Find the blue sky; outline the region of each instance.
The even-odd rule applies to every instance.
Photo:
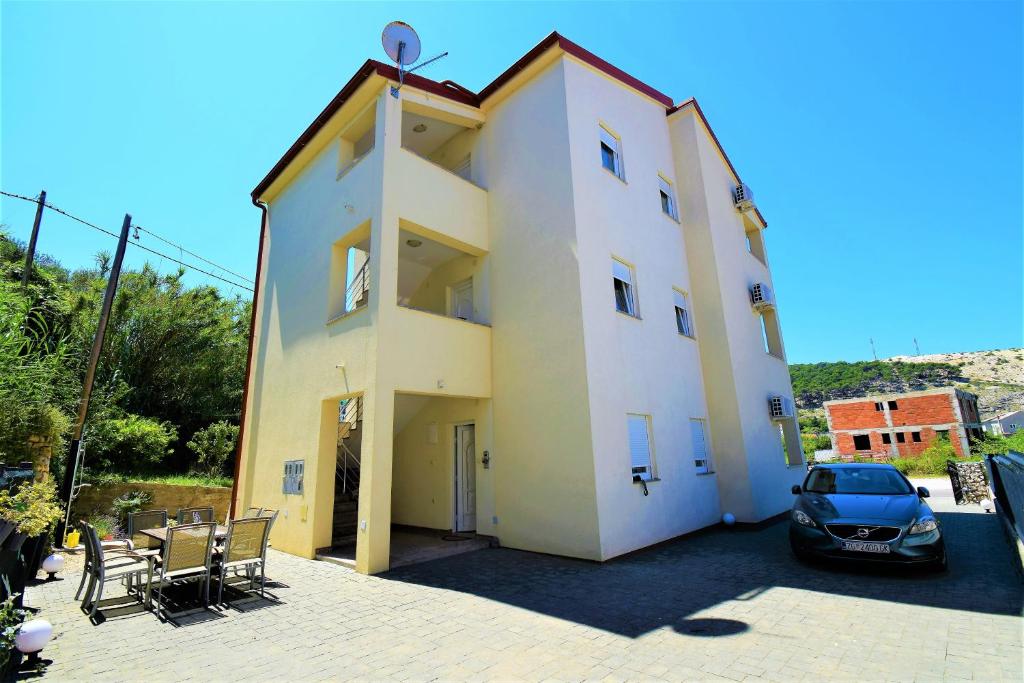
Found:
[[[477,91],[554,29],[677,100],[695,95],[771,225],[766,234],[790,361],[870,359],[872,337],[880,357],[913,352],[915,336],[923,353],[1022,346],[1022,15],[1020,2],[559,4],[107,3],[4,2],[0,7],[0,188],[32,196],[45,187],[53,204],[115,230],[128,210],[139,223],[241,273],[253,275],[260,213],[249,203],[248,193],[367,57],[384,59],[378,37],[385,22],[399,18],[417,27],[427,57],[446,49],[451,55],[422,73],[438,80],[451,78]],[[39,248],[71,266],[87,264],[98,248],[112,249],[114,241],[51,213],[45,218]],[[29,234],[33,206],[4,198],[0,218],[22,240]],[[140,264],[145,255],[130,249],[130,263]],[[165,272],[174,264],[153,260]]]

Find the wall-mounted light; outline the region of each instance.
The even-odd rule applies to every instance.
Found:
[[[405,241],[409,247],[414,248],[420,247],[422,245],[422,241],[418,239],[409,239]]]
[[[426,132],[427,128],[426,124],[422,123],[418,123],[412,128],[413,132],[418,133]]]

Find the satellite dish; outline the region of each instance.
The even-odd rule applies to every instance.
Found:
[[[386,26],[382,33],[382,44],[387,56],[401,68],[413,63],[419,58],[421,51],[421,44],[417,34],[411,26],[401,21],[393,21]]]

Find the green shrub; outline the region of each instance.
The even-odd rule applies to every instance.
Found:
[[[99,514],[93,516],[88,519],[88,523],[94,527],[101,541],[109,536],[115,538],[121,535],[121,528],[118,524],[117,520],[114,516],[107,514]]]
[[[126,528],[127,524],[128,514],[140,511],[151,503],[153,499],[152,493],[140,490],[126,492],[113,500],[111,504],[112,509],[120,525]]]
[[[891,463],[904,474],[909,477],[941,477],[947,474],[947,461],[951,460],[964,461],[977,461],[981,458],[975,457],[964,459],[958,457],[951,443],[945,440],[934,442],[918,456],[910,456],[892,459]]]
[[[62,508],[57,499],[55,485],[50,481],[38,481],[21,485],[14,494],[7,490],[0,490],[0,517],[17,525],[18,532],[33,537],[50,531],[62,516]]]
[[[222,475],[225,471],[225,465],[234,452],[239,429],[237,425],[233,425],[225,421],[220,421],[211,424],[207,428],[197,431],[187,445],[197,455],[196,472],[209,475]]]
[[[122,418],[111,418],[98,420],[91,425],[87,437],[88,456],[94,465],[101,469],[112,469],[122,471],[130,471],[158,464],[171,454],[171,445],[177,438],[177,431],[172,424],[141,416],[129,414]]]

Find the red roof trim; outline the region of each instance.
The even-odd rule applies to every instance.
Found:
[[[666,115],[669,116],[687,106],[692,105],[711,137],[729,168],[735,178],[740,182],[740,176],[727,154],[725,150],[714,131],[710,125],[699,104],[695,98],[691,98],[681,103],[673,106],[667,110]],[[767,222],[759,211],[755,206],[755,213],[763,225],[767,228]]]
[[[415,74],[407,74],[404,80],[409,86],[470,106],[477,107],[552,47],[557,46],[565,52],[630,87],[654,99],[665,106],[669,115],[688,105],[692,104],[714,141],[734,176],[738,179],[739,175],[708,122],[696,100],[692,98],[674,107],[671,98],[574,43],[556,32],[552,32],[515,63],[475,95],[470,90],[451,81],[438,82]],[[253,199],[258,199],[312,140],[318,132],[368,78],[375,74],[394,81],[398,80],[398,68],[373,60],[367,60],[341,90],[298,138],[252,192]],[[755,210],[762,223],[767,225],[760,213]]]

